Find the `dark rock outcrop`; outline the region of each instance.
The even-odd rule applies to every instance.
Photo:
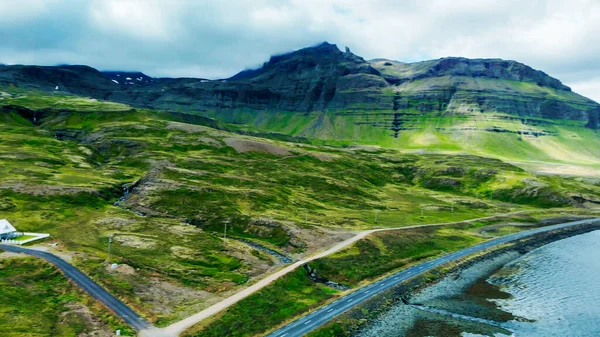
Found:
[[[325,278],[324,278],[318,274],[317,270],[310,267],[309,264],[304,264],[303,267],[305,271],[306,271],[309,278],[314,282],[323,284],[331,288],[344,291],[350,289],[350,287],[329,280]]]
[[[13,66],[0,67],[0,85],[14,85],[14,86],[45,91],[57,91],[98,98],[104,98],[109,92],[120,89],[117,85],[99,71],[91,67],[79,65],[51,67],[45,66],[32,66],[17,65]]]
[[[406,76],[394,76],[389,74],[384,74],[384,78],[390,82],[395,84],[405,81],[411,81],[428,78],[447,76],[461,76],[478,78],[479,77],[495,79],[502,79],[514,81],[533,83],[545,87],[561,90],[571,91],[571,89],[563,84],[558,80],[541,71],[537,70],[518,62],[510,60],[494,59],[470,59],[459,57],[449,57],[436,60],[425,61],[410,64],[395,62],[403,71]],[[394,67],[393,61],[383,60],[383,67]],[[382,60],[377,60],[376,64],[381,64]]]
[[[597,108],[589,112],[588,122],[586,126],[587,127],[595,130],[599,130],[600,128],[600,107]]]

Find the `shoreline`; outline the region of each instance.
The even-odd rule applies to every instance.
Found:
[[[472,255],[464,259],[446,264],[390,289],[350,310],[313,332],[308,336],[323,336],[319,332],[331,331],[335,330],[337,336],[354,336],[373,326],[387,313],[392,309],[402,303],[406,304],[410,302],[411,298],[419,294],[428,288],[437,284],[451,274],[459,274],[463,271],[478,264],[495,259],[503,255],[512,254],[515,259],[521,256],[547,244],[600,229],[600,221],[592,223],[559,229],[547,232],[540,233],[530,237],[518,240],[489,249],[481,253]]]

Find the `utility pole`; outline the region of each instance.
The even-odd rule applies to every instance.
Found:
[[[224,222],[224,240],[226,240],[227,236],[226,237],[227,233],[227,222]]]
[[[108,237],[108,250],[107,263],[110,264],[111,247],[112,240],[113,236],[113,234],[109,234]]]

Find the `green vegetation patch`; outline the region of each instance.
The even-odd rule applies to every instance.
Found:
[[[40,337],[44,336],[53,337],[66,337],[91,334],[93,330],[91,320],[98,321],[95,325],[106,331],[121,329],[123,335],[134,335],[133,331],[123,323],[110,314],[106,309],[92,299],[83,294],[62,275],[56,268],[45,262],[31,258],[5,258],[0,260],[0,325],[3,337]]]
[[[455,228],[437,227],[423,227],[423,228],[381,232],[375,233],[365,239],[361,240],[351,247],[328,257],[317,260],[311,263],[311,267],[317,269],[321,276],[336,282],[354,286],[365,280],[376,278],[387,273],[412,264],[450,252],[471,246],[482,241],[483,238]]]
[[[306,312],[311,309],[317,307],[325,301],[333,297],[336,291],[319,284],[314,284],[308,277],[304,269],[300,268],[276,281],[264,289],[237,303],[220,316],[206,326],[188,331],[183,335],[189,337],[219,337],[223,336],[240,337],[253,336],[264,333],[273,327],[283,323],[288,319]]]

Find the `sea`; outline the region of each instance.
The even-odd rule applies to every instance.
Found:
[[[600,337],[600,231],[594,231],[550,243],[525,254],[509,253],[481,263],[448,277],[413,297],[408,304],[398,304],[358,334],[362,337],[441,336],[445,337],[506,336],[545,337],[551,336],[570,337]]]

